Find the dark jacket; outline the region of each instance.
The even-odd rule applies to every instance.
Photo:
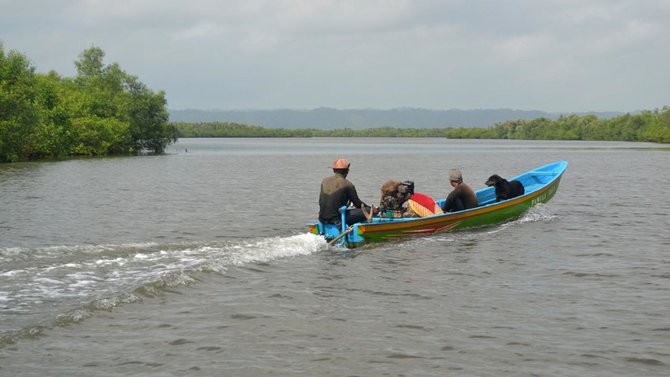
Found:
[[[458,211],[466,209],[474,208],[478,206],[478,200],[474,191],[468,185],[464,183],[460,183],[448,196],[444,204],[443,210],[446,212],[451,212]]]
[[[319,222],[326,224],[339,224],[341,221],[341,216],[339,210],[340,207],[347,205],[351,202],[357,208],[361,208],[363,203],[358,196],[354,185],[341,174],[336,173],[332,176],[322,179],[319,201],[320,208],[319,215]]]

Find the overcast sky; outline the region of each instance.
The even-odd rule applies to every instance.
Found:
[[[0,0],[0,36],[5,52],[13,49],[27,56],[40,73],[52,70],[69,77],[76,75],[74,62],[82,51],[94,45],[106,51],[105,64],[116,63],[155,90],[165,90],[169,109],[311,109],[319,107],[346,109],[384,109],[404,107],[436,109],[506,108],[558,112],[595,111],[637,111],[670,105],[670,0],[529,0],[525,1],[427,0],[421,1],[329,0],[117,0]]]

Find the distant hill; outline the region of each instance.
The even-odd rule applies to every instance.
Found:
[[[198,110],[194,109],[176,110],[170,110],[170,121],[175,122],[200,123],[211,122],[229,122],[260,126],[268,128],[302,129],[306,128],[327,129],[339,129],[343,128],[360,129],[379,127],[410,128],[480,127],[488,127],[500,122],[519,119],[534,119],[543,117],[554,120],[562,114],[539,111],[531,111],[507,109],[447,110],[438,110],[407,108],[401,108],[384,110],[366,109],[347,109],[343,110],[328,108],[318,108],[310,110],[279,109],[275,110]],[[596,112],[592,113],[574,113],[578,115],[593,114],[600,118],[610,118],[623,114],[618,112]]]

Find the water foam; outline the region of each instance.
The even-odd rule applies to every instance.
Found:
[[[154,296],[174,287],[190,285],[197,281],[192,274],[203,272],[224,273],[228,267],[257,263],[265,263],[280,259],[308,255],[327,249],[327,242],[322,238],[309,233],[286,237],[261,238],[247,241],[160,245],[152,243],[137,244],[60,246],[37,249],[0,249],[0,258],[4,271],[0,271],[0,301],[6,315],[28,312],[33,324],[27,324],[22,331],[10,331],[15,335],[1,334],[8,329],[0,327],[0,339],[23,334],[35,335],[46,328],[79,321],[88,317],[98,310],[109,310],[117,306],[138,301],[143,296]],[[0,312],[0,324],[4,316]],[[52,324],[45,326],[45,321]]]
[[[514,222],[524,224],[524,223],[541,222],[546,222],[551,221],[557,218],[557,216],[552,214],[547,206],[541,203],[535,206],[534,206],[529,209],[518,219]]]

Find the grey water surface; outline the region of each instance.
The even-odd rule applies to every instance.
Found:
[[[182,139],[164,155],[7,164],[0,165],[0,376],[641,376],[670,376],[670,146],[648,143],[402,139],[295,139]],[[307,233],[306,223],[316,218],[319,185],[333,159],[343,157],[352,160],[350,178],[365,202],[377,203],[381,184],[388,179],[414,180],[417,190],[439,198],[448,194],[447,170],[460,167],[467,182],[479,189],[490,174],[510,177],[551,161],[566,160],[570,163],[552,202],[534,208],[515,221],[490,227],[371,245],[353,250],[330,249],[324,240]]]

